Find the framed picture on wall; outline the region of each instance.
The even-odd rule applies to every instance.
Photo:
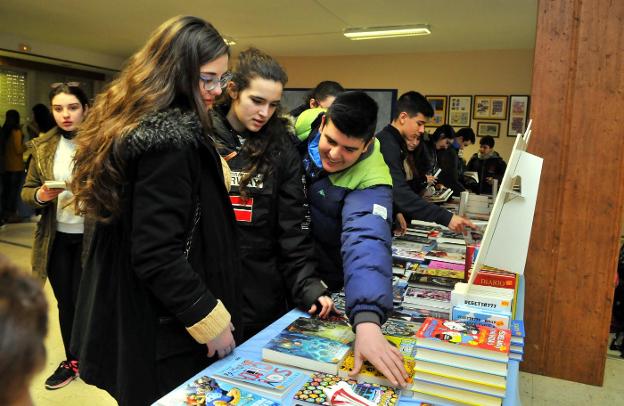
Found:
[[[500,123],[496,122],[478,122],[477,127],[477,136],[482,137],[486,136],[490,136],[495,138],[499,137]]]
[[[507,117],[507,96],[474,96],[473,117],[474,119],[505,120]]]
[[[434,111],[434,115],[430,121],[425,126],[432,127],[438,127],[445,124],[446,115],[447,107],[447,96],[426,96],[426,98],[432,106]]]
[[[515,137],[518,134],[523,134],[526,129],[528,117],[530,96],[526,95],[511,95],[509,102],[509,114],[508,121],[507,136],[511,136]]]
[[[455,127],[469,127],[471,120],[472,96],[449,96],[448,120],[448,124]]]

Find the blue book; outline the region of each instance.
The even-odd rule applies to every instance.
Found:
[[[285,394],[297,383],[301,380],[304,375],[302,373],[286,367],[272,364],[267,362],[250,360],[242,357],[236,357],[226,366],[213,375],[219,382],[223,382],[266,396],[282,399]]]
[[[205,376],[193,379],[179,387],[155,403],[156,406],[178,406],[198,404],[209,406],[229,405],[246,406],[279,406],[279,403],[265,398],[261,396],[247,391],[233,385],[219,383],[213,378]]]
[[[495,313],[484,310],[460,306],[454,306],[452,310],[452,320],[460,322],[469,323],[494,328],[508,328],[511,315],[510,313],[502,314],[504,313]]]

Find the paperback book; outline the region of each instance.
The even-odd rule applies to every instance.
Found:
[[[498,313],[507,314],[511,314],[514,295],[514,291],[508,289],[485,286],[472,286],[469,291],[467,283],[457,283],[451,294],[451,305],[456,306],[474,308],[478,310],[485,310]]]
[[[359,383],[355,380],[342,378],[334,374],[319,373],[312,374],[310,379],[298,390],[294,396],[295,400],[302,402],[320,405],[331,405],[331,400],[324,389],[334,387],[342,382],[346,383],[354,393],[364,398],[375,405],[386,406],[393,406],[398,404],[400,393],[397,389],[382,385],[366,383]],[[335,400],[332,404],[338,404]]]
[[[417,334],[418,347],[447,352],[455,354],[476,357],[504,363],[508,362],[511,336],[510,330],[489,328],[484,326],[439,319],[427,318]]]
[[[232,362],[214,374],[214,377],[218,380],[260,394],[264,396],[275,397],[282,399],[289,389],[302,380],[303,374],[302,373],[289,368],[265,362],[246,359],[242,357],[236,357]]]
[[[262,350],[262,359],[268,361],[313,370],[336,374],[340,365],[350,349],[354,336],[349,325],[327,322],[323,320],[306,318],[302,317],[296,320],[268,343]]]
[[[425,255],[425,259],[452,263],[464,265],[466,260],[465,252],[460,253],[454,252],[449,252],[441,250],[431,250]]]
[[[409,286],[405,292],[404,302],[407,303],[417,305],[426,305],[443,309],[450,309],[450,300],[451,292],[443,289],[427,288],[422,288],[411,286]]]
[[[218,406],[230,405],[243,406],[278,406],[279,403],[243,389],[236,386],[218,382],[213,378],[206,376],[202,376],[182,385],[155,403],[158,406],[172,406],[195,405]]]
[[[426,287],[448,290],[452,290],[454,286],[459,280],[454,278],[439,277],[427,275],[424,275],[416,273],[412,273],[407,281],[409,285],[423,288]]]
[[[357,376],[357,381],[387,386],[392,386],[391,382],[368,361],[365,360]],[[339,370],[338,375],[343,378],[348,379],[353,370],[355,362],[354,355],[351,350],[345,358]],[[415,360],[412,358],[404,357],[403,362],[405,369],[410,377],[408,379],[408,383],[412,382],[411,376],[414,374]]]
[[[501,328],[505,329],[509,328],[509,323],[511,316],[510,312],[506,314],[489,312],[485,310],[474,310],[476,309],[460,306],[453,306],[452,311],[452,320],[460,322],[484,326],[494,328]]]

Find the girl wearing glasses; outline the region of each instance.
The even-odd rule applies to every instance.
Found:
[[[45,382],[45,387],[50,390],[63,388],[78,376],[78,358],[71,349],[72,323],[75,315],[77,294],[82,272],[81,261],[85,258],[89,239],[92,233],[92,224],[74,212],[71,202],[73,197],[72,189],[65,187],[71,178],[72,162],[76,147],[74,137],[88,110],[88,98],[77,83],[56,83],[50,93],[50,101],[56,126],[45,134],[31,141],[31,159],[26,180],[21,193],[22,200],[32,207],[41,211],[41,216],[36,228],[32,254],[32,272],[44,282],[47,276],[58,303],[59,322],[66,358]],[[55,185],[45,182],[56,181]]]
[[[79,295],[73,346],[79,355],[81,377],[87,382],[106,390],[122,405],[150,404],[217,359],[231,352],[235,345],[234,335],[239,333],[238,291],[240,266],[237,259],[234,215],[229,201],[220,157],[214,145],[208,111],[220,91],[228,67],[229,49],[221,36],[211,24],[194,17],[175,17],[160,26],[106,90],[98,96],[77,139],[76,167],[72,184],[76,195],[76,209],[98,218],[92,247],[87,261]]]
[[[238,224],[243,280],[242,290],[244,337],[250,337],[288,311],[289,303],[293,303],[313,313],[317,311],[324,317],[334,306],[327,294],[327,288],[315,272],[315,263],[312,259],[312,245],[308,236],[302,166],[301,161],[293,143],[294,138],[292,124],[289,120],[279,115],[279,106],[283,88],[287,81],[286,73],[276,61],[261,51],[252,48],[242,52],[231,80],[227,87],[226,102],[217,106],[212,112],[213,124],[221,155],[227,160],[231,170],[232,188],[230,195]]]

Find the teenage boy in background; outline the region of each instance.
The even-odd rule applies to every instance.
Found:
[[[457,196],[466,189],[463,184],[463,174],[465,170],[465,162],[463,159],[462,152],[465,147],[475,142],[475,135],[473,130],[469,127],[465,127],[454,133],[454,138],[449,148],[444,150],[438,151],[438,162],[439,166],[442,170],[438,179],[438,181],[453,190],[453,195]]]
[[[494,149],[495,142],[493,137],[489,136],[485,136],[480,139],[480,147],[478,153],[473,154],[467,166],[467,171],[473,171],[478,173],[479,183],[470,188],[478,194],[491,194],[494,180],[501,181],[505,172],[506,167],[506,163]]]
[[[433,222],[443,225],[456,232],[463,232],[465,226],[475,228],[474,224],[468,220],[436,205],[428,202],[411,189],[407,182],[403,163],[408,152],[408,145],[418,145],[423,134],[425,124],[433,115],[433,109],[424,96],[414,91],[409,91],[399,97],[392,123],[388,125],[375,136],[381,142],[381,152],[392,176],[394,206],[397,213],[397,231],[400,235],[405,232],[408,221],[412,219]]]
[[[354,350],[355,360],[353,375],[358,373],[364,360],[368,360],[395,385],[404,386],[408,377],[399,350],[387,342],[383,336],[380,327],[386,320],[387,314],[392,308],[391,232],[392,214],[392,178],[380,152],[379,143],[374,138],[378,106],[374,100],[364,92],[356,91],[340,94],[323,117],[319,129],[311,133],[308,139],[303,159],[308,187],[307,194],[311,212],[311,229],[315,242],[321,277],[334,292],[345,286],[346,312],[356,334]]]

